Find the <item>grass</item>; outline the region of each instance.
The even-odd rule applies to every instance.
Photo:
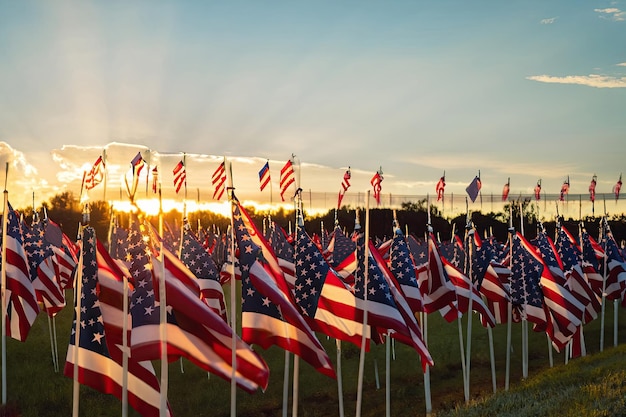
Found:
[[[431,372],[432,406],[436,417],[459,416],[529,416],[576,415],[605,416],[626,414],[626,346],[613,347],[613,307],[609,305],[606,312],[605,351],[599,354],[599,318],[585,327],[588,357],[571,360],[566,366],[563,354],[554,352],[554,367],[549,369],[548,350],[545,334],[529,332],[529,379],[523,380],[521,374],[521,325],[513,325],[513,349],[511,359],[511,390],[504,392],[506,325],[497,326],[493,331],[496,362],[498,392],[493,395],[487,333],[473,316],[470,405],[465,407],[459,348],[458,325],[446,323],[438,314],[429,315],[429,348],[435,362]],[[65,417],[72,413],[72,380],[53,370],[47,318],[40,313],[25,344],[7,338],[7,392],[8,404],[20,410],[22,416]],[[230,383],[205,372],[184,360],[175,362],[169,364],[169,400],[175,416],[230,416]],[[423,375],[417,354],[403,345],[395,344],[395,360],[391,360],[391,415],[425,415]],[[251,395],[239,390],[237,394],[237,416],[281,416],[285,352],[277,348],[259,351],[269,365],[271,374],[268,389]],[[317,373],[306,363],[301,360],[299,376],[299,415],[305,417],[338,415],[338,397],[336,381]],[[385,414],[385,345],[374,346],[366,356],[365,365],[362,416],[380,416]],[[359,349],[352,345],[342,344],[343,394],[346,415],[355,415],[359,356]],[[120,401],[81,385],[80,392],[80,414],[99,417],[120,415]],[[56,323],[60,362],[63,368],[70,330],[72,310],[68,307],[57,316]],[[626,343],[626,310],[619,309],[619,343]],[[336,358],[335,341],[318,335],[334,363]],[[377,364],[381,387],[376,384],[375,372]],[[465,343],[466,320],[462,320]],[[155,361],[155,369],[160,370],[160,364]],[[129,416],[137,416],[133,409]]]

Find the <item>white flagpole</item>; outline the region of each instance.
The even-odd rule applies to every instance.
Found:
[[[296,210],[296,232],[298,227],[303,227],[300,223],[300,219],[298,216],[302,214],[302,210],[301,179],[301,164],[299,158],[297,158],[297,167],[295,175],[295,179],[296,193],[294,201]],[[293,382],[292,415],[292,417],[298,417],[299,395],[299,356],[294,354]],[[296,156],[292,153],[292,159],[296,162]],[[291,234],[291,227],[290,232]]]
[[[423,376],[424,380],[425,405],[426,411],[426,415],[429,416],[432,412],[432,405],[430,381],[430,366],[427,362],[425,371]],[[428,326],[427,313],[423,312],[420,312],[422,320],[422,332],[424,340],[424,344],[428,347]],[[428,214],[427,219],[427,231],[431,234],[433,230],[431,224],[429,205],[429,195],[427,194],[426,200],[428,205],[426,205]],[[432,282],[431,266],[429,263],[427,270],[428,278],[429,282]],[[406,236],[408,237],[408,225]]]
[[[467,404],[469,402],[470,394],[470,374],[471,352],[471,343],[473,319],[473,294],[472,267],[473,245],[473,236],[474,230],[470,228],[469,217],[469,209],[467,209],[468,223],[467,225],[468,229],[467,234],[469,243],[468,248],[469,251],[468,256],[469,261],[465,263],[468,265],[469,291],[469,296],[467,324],[467,332],[466,336],[467,340],[466,345],[466,378],[465,385],[466,386],[465,399]],[[466,208],[468,203],[466,198]]]
[[[512,300],[509,300],[507,307],[507,326],[506,349],[505,376],[505,391],[509,391],[510,373],[510,365],[512,341]],[[508,231],[509,237],[509,251],[510,267],[512,267],[513,244],[514,232],[513,226],[512,209],[512,202],[509,206],[509,227]],[[510,277],[509,282],[510,284]]]
[[[127,336],[128,328],[128,301],[129,296],[128,289],[128,278],[125,274],[123,277],[123,324],[122,328],[123,332],[122,337],[122,370],[123,374],[122,385],[122,416],[125,417],[128,415],[128,361],[129,357],[128,334]]]
[[[364,281],[364,300],[363,323],[361,344],[359,366],[356,411],[356,417],[361,417],[362,395],[363,379],[364,369],[367,323],[368,314],[367,301],[368,271],[369,267],[369,210],[370,190],[367,190],[366,199],[366,214],[365,237],[365,253],[363,277]]]
[[[391,382],[390,377],[391,370],[390,369],[391,344],[391,337],[388,329],[386,340],[386,373],[385,377],[386,381],[385,380],[386,386],[386,417],[391,417],[391,403],[390,386]]]
[[[525,380],[528,376],[528,324],[526,318],[522,318],[522,371],[523,377]],[[522,204],[523,203],[519,202],[520,218],[520,233],[524,236],[524,228],[523,209]],[[551,349],[548,350],[551,352]]]
[[[6,323],[7,313],[6,309],[7,305],[6,294],[6,285],[7,281],[6,272],[6,247],[7,237],[8,215],[8,195],[7,186],[9,163],[6,163],[3,213],[2,230],[2,252],[1,285],[2,312],[0,318],[2,322],[1,351],[2,361],[2,404],[6,404],[7,398],[7,393],[6,384],[7,380],[6,375]]]
[[[50,339],[51,352],[53,365],[53,370],[54,368],[55,373],[59,371],[58,366],[58,361],[56,357],[55,356],[55,350],[53,333],[52,326],[52,320],[50,316],[46,312],[48,327]]]
[[[236,417],[236,404],[237,392],[236,375],[237,369],[236,362],[237,358],[236,351],[237,347],[236,343],[237,323],[236,294],[235,263],[235,240],[234,221],[232,211],[234,204],[234,185],[232,170],[232,165],[228,161],[228,169],[226,169],[228,186],[230,193],[229,195],[231,203],[231,263],[230,267],[231,271],[230,286],[230,323],[233,330],[233,336],[231,342],[231,364],[232,370],[231,374],[230,407],[230,417]]]
[[[341,340],[336,339],[336,347],[337,367],[336,371],[337,377],[338,397],[339,413],[339,417],[344,417],[344,412],[343,391],[342,382],[341,353]]]
[[[74,365],[73,370],[73,417],[79,417],[79,393],[80,385],[78,381],[80,334],[81,327],[80,324],[80,318],[82,305],[81,300],[83,269],[83,253],[82,230],[82,225],[79,225],[79,231],[81,238],[80,253],[75,282],[75,298],[76,302],[75,309],[75,315],[76,319],[75,326],[75,338],[73,360]]]
[[[107,179],[108,175],[107,170],[106,152],[106,148],[103,148],[103,152],[102,155],[104,168],[103,183],[103,201],[106,201],[106,197]]]

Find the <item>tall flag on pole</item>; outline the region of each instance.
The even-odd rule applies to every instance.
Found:
[[[289,186],[295,182],[295,174],[292,162],[290,158],[286,163],[281,170],[280,175],[280,193],[282,201],[285,201],[284,194],[288,190]]]
[[[476,202],[475,201],[479,193],[482,186],[482,183],[480,177],[480,172],[471,182],[466,189],[466,191],[472,202]]]
[[[597,176],[594,174],[590,183],[589,188],[590,197],[590,201],[595,202],[596,188],[597,180]]]
[[[373,188],[373,196],[379,206],[380,202],[380,194],[382,189],[382,185],[381,184],[383,180],[383,177],[382,166],[374,175],[370,181]]]
[[[173,178],[176,193],[178,193],[184,184],[186,187],[186,168],[182,160],[177,163],[178,164],[174,167],[173,172],[174,180]]]
[[[268,184],[270,183],[271,179],[270,172],[269,161],[266,161],[266,162],[259,172],[260,191],[263,191]]]
[[[614,185],[613,190],[615,196],[616,202],[619,198],[619,196],[622,184],[622,174],[620,174],[619,178],[616,184]]]
[[[131,166],[130,173],[132,176],[132,182],[129,186],[128,176],[124,177],[128,194],[131,200],[133,200],[136,193],[139,181],[139,177],[142,170],[145,165],[145,161],[139,151],[136,156],[131,160],[130,164]]]
[[[560,201],[564,201],[565,200],[565,196],[569,193],[570,184],[569,175],[562,185],[560,193]]]
[[[444,175],[440,177],[440,178],[436,185],[437,201],[439,201],[443,200],[444,196],[445,186],[446,185],[445,180],[445,172],[444,170]]]
[[[225,162],[222,162],[215,171],[212,176],[212,184],[214,187],[213,200],[220,200],[223,195],[225,191],[226,175]]]
[[[506,201],[508,198],[508,197],[510,190],[510,178],[508,178],[507,183],[504,185],[502,193],[502,201]]]
[[[158,179],[158,170],[156,165],[152,170],[152,189],[153,193],[157,193]]]
[[[339,210],[341,206],[341,203],[346,192],[350,185],[351,174],[350,167],[348,167],[348,169],[345,173],[342,180],[341,185],[338,196],[338,200],[337,209]]]
[[[541,197],[541,179],[539,179],[534,189],[535,199],[535,200],[539,201]]]
[[[77,318],[75,312],[63,375],[73,378],[74,366],[78,367],[78,382],[104,393],[113,395],[121,400],[123,386],[122,347],[107,342],[108,335],[105,326],[100,305],[97,275],[99,271],[95,247],[96,241],[94,229],[90,227],[85,229],[83,237],[83,270],[81,296],[82,307]],[[127,376],[128,403],[143,416],[159,417],[161,395],[158,381],[150,362],[138,362],[129,356]],[[119,303],[123,302],[120,295]]]
[[[102,182],[104,178],[105,168],[105,163],[102,157],[103,156],[99,156],[92,167],[90,171],[86,174],[85,181],[85,187],[88,191],[93,188]]]

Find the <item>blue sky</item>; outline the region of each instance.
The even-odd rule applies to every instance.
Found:
[[[66,189],[78,192],[83,165],[92,163],[104,147],[112,143],[135,145],[162,155],[163,172],[170,172],[182,152],[196,156],[198,171],[188,168],[191,187],[204,187],[220,157],[247,159],[248,170],[235,171],[238,189],[248,182],[251,190],[258,185],[256,174],[266,158],[273,162],[273,179],[277,182],[279,165],[295,153],[302,163],[302,188],[336,193],[347,165],[353,168],[353,192],[369,189],[369,179],[380,166],[385,174],[382,191],[403,194],[433,194],[437,181],[445,169],[448,193],[461,193],[480,169],[484,193],[500,194],[504,183],[511,177],[511,194],[530,193],[540,177],[545,191],[556,194],[569,174],[572,193],[586,193],[592,174],[598,175],[598,192],[610,193],[621,171],[626,171],[623,153],[626,125],[626,1],[394,1],[236,2],[184,1],[0,1],[0,142],[0,162],[12,161],[9,191],[18,197],[26,189],[41,195]],[[130,146],[109,163],[126,166],[137,151]]]

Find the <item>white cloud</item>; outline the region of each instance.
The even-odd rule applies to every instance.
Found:
[[[620,66],[626,67],[626,62],[622,62],[624,63],[619,63],[615,65]]]
[[[626,77],[616,77],[596,74],[584,75],[571,75],[562,77],[546,75],[538,75],[525,77],[530,80],[546,83],[569,84],[575,84],[598,88],[626,88]]]
[[[622,11],[617,8],[607,8],[603,9],[594,9],[594,12],[601,13],[600,17],[604,19],[615,21],[622,21],[626,20],[626,12]]]
[[[559,18],[557,17],[550,17],[552,18],[547,18],[541,19],[540,23],[545,25],[552,24]]]

